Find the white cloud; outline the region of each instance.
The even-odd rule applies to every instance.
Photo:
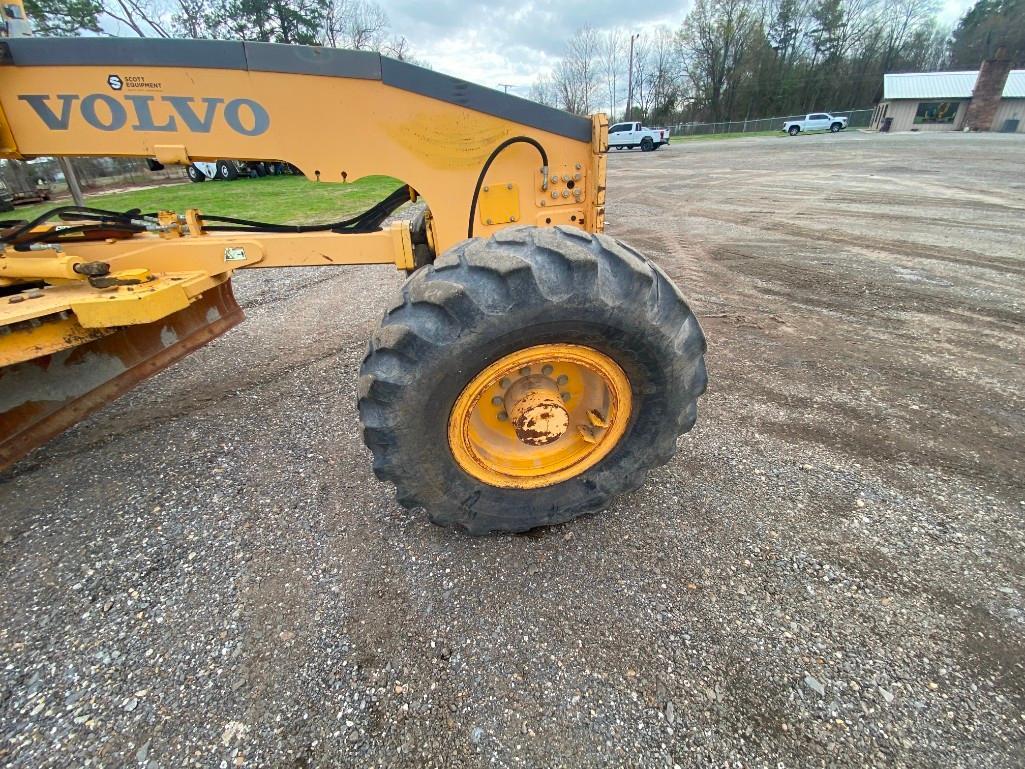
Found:
[[[943,0],[939,10],[939,19],[940,23],[946,26],[952,27],[956,26],[957,22],[974,4],[976,0]]]
[[[393,32],[408,39],[415,55],[429,62],[434,70],[494,88],[502,83],[515,85],[510,91],[523,96],[539,75],[548,73],[557,62],[573,34],[586,25],[601,29],[621,28],[625,31],[647,33],[660,24],[666,24],[675,29],[681,24],[689,5],[686,1],[674,6],[657,3],[639,4],[614,0],[530,0],[509,10],[472,0],[438,0],[426,3],[421,0],[380,0],[388,15]]]

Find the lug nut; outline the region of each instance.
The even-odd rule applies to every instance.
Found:
[[[498,413],[497,418],[499,421],[503,421],[503,422],[508,420],[508,414],[504,411]]]
[[[524,366],[526,367],[522,367],[519,371],[520,376],[526,376],[530,375],[532,369],[528,366]]]
[[[492,405],[497,406],[501,406],[504,404],[504,400],[502,396],[495,395],[491,400]]]
[[[510,386],[511,382],[509,378],[504,377],[500,380],[499,385],[502,389],[506,389]]]
[[[547,364],[542,367],[542,372],[545,376],[549,376],[553,371],[553,365]]]
[[[565,386],[568,382],[568,376],[564,375],[560,375],[557,379],[557,383],[560,387]]]
[[[572,395],[568,392],[561,392],[561,397],[563,401],[569,401]]]

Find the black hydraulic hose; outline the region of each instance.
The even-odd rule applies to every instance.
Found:
[[[133,234],[146,230],[139,220],[155,218],[155,214],[140,214],[140,209],[118,212],[72,205],[52,208],[29,221],[11,221],[8,226],[15,227],[2,239],[21,251],[28,250],[32,244],[58,242],[66,236],[100,230],[115,230]],[[402,205],[410,200],[409,187],[404,185],[367,210],[345,220],[311,225],[298,225],[278,224],[246,219],[211,215],[201,215],[201,221],[218,222],[226,226],[203,227],[206,231],[286,233],[324,232],[329,231],[341,234],[365,233],[379,230],[382,222]],[[67,221],[92,220],[87,224],[81,224],[33,234],[32,230],[54,217]]]
[[[546,174],[549,163],[547,154],[543,146],[535,139],[525,136],[515,136],[504,141],[494,149],[483,166],[475,186],[470,206],[467,237],[472,239],[474,226],[474,217],[478,202],[479,195],[486,175],[490,167],[499,154],[509,146],[516,143],[527,143],[536,148],[540,154],[542,160],[542,164]]]
[[[94,231],[108,232],[113,231],[135,234],[144,231],[145,227],[118,222],[105,224],[96,224],[74,225],[58,230],[50,230],[33,234],[20,240],[14,244],[14,251],[29,251],[32,244],[45,243],[58,243],[68,235],[77,234],[82,234]]]
[[[348,219],[334,222],[309,225],[294,225],[263,222],[239,218],[202,214],[201,219],[204,223],[211,222],[234,226],[204,226],[205,231],[237,231],[241,229],[250,232],[301,233],[309,232],[342,231],[369,232],[378,229],[381,222],[402,205],[410,200],[408,187],[404,186],[399,188],[369,209]]]
[[[72,205],[56,207],[41,214],[34,219],[20,223],[14,230],[8,233],[3,239],[8,242],[13,242],[36,227],[41,225],[54,216],[59,216],[66,221],[72,218],[84,218],[88,217],[97,218],[102,222],[109,221],[120,224],[129,224],[134,215],[130,212],[124,213],[86,207],[80,207]],[[77,213],[83,216],[76,217]]]

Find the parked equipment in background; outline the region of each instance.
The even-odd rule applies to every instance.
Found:
[[[810,113],[799,119],[784,122],[781,130],[792,136],[805,132],[827,131],[836,133],[845,129],[848,123],[848,118],[840,116],[835,117],[827,113]]]
[[[669,130],[646,128],[639,122],[627,122],[612,125],[609,129],[609,147],[617,150],[639,148],[643,151],[651,151],[656,150],[661,146],[669,143]]]
[[[162,164],[211,163],[228,154],[246,159],[285,158],[310,179],[340,184],[376,173],[401,179],[394,192],[362,214],[317,225],[281,225],[187,209],[121,212],[66,206],[0,230],[0,466],[11,462],[150,375],[218,336],[244,319],[230,286],[237,269],[390,263],[409,275],[370,341],[359,375],[359,412],[377,476],[394,484],[401,505],[425,508],[432,521],[476,533],[526,530],[602,509],[615,495],[640,487],[650,469],[668,462],[696,418],[697,398],[705,391],[704,339],[698,322],[670,277],[635,249],[603,235],[608,126],[604,115],[582,118],[368,52],[236,42],[97,38],[0,41],[0,156],[16,159],[50,155],[147,156]],[[386,223],[392,212],[413,201],[427,204],[415,218]],[[110,83],[160,83],[160,91],[124,94]],[[360,120],[350,119],[353,105],[361,105]]]
[[[256,178],[271,175],[277,175],[299,173],[289,164],[279,161],[251,161],[227,160],[208,161],[193,161],[186,166],[185,172],[187,177],[193,182],[200,182],[208,180],[230,180],[242,177]]]

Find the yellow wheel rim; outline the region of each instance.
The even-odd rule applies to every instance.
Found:
[[[548,344],[527,348],[505,356],[478,373],[463,390],[452,407],[448,425],[448,441],[455,460],[464,471],[488,485],[507,488],[537,488],[556,484],[583,473],[609,454],[623,436],[630,418],[632,401],[629,381],[624,371],[608,356],[584,345]]]

